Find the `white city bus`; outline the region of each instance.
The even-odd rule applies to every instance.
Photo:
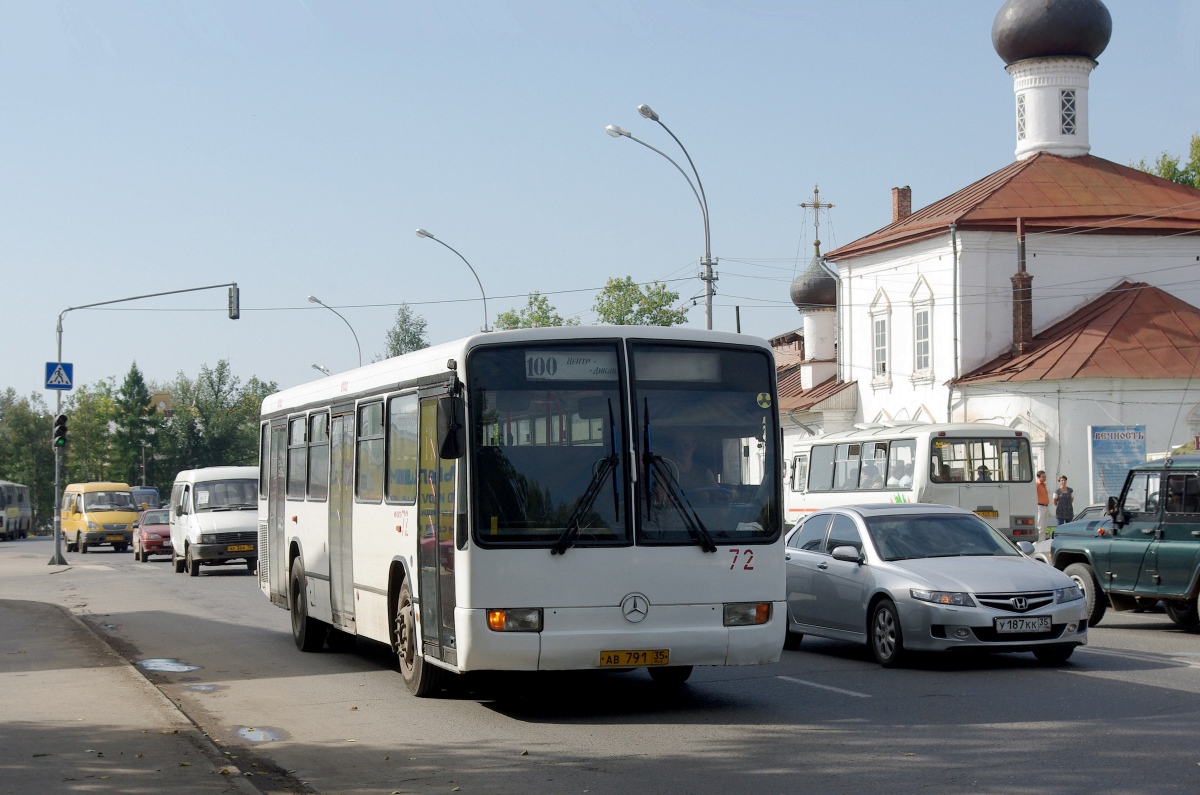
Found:
[[[489,333],[403,355],[277,393],[262,403],[259,569],[261,590],[277,605],[291,610],[295,642],[304,651],[340,646],[358,635],[392,645],[408,688],[417,696],[437,692],[449,671],[648,668],[655,681],[682,683],[695,665],[751,665],[778,661],[785,631],[780,445],[772,352],[765,341],[741,335],[677,329],[596,326]]]
[[[791,440],[788,453],[787,515],[790,523],[817,509],[842,505],[885,502],[945,504],[973,511],[1015,541],[1035,541],[1037,500],[1028,438],[1020,431],[989,423],[913,424],[874,427]]]
[[[32,519],[32,510],[27,486],[6,481],[0,480],[0,540],[11,540],[27,537],[31,531]]]

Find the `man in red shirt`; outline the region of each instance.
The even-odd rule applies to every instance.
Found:
[[[1046,483],[1046,474],[1044,470],[1040,470],[1036,473],[1037,503],[1037,512],[1036,525],[1038,533],[1038,541],[1045,540],[1049,507],[1049,495]]]

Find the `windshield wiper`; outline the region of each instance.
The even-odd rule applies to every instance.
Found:
[[[716,553],[717,547],[710,534],[688,499],[684,491],[664,462],[663,457],[652,452],[648,398],[644,402],[644,441],[647,476],[647,506],[649,510],[649,496],[653,489],[653,474],[657,473],[660,479],[665,485],[664,491],[669,501],[684,520],[689,532],[698,542],[702,550],[707,553]]]
[[[551,549],[551,555],[561,555],[577,542],[583,519],[592,508],[606,479],[613,474],[613,486],[614,510],[616,517],[620,518],[619,489],[616,474],[620,457],[616,450],[616,431],[613,412],[610,398],[608,402],[610,425],[610,454],[598,460],[594,466],[593,475],[575,507],[565,529]]]

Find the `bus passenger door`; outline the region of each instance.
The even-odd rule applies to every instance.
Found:
[[[330,597],[333,625],[351,631],[355,630],[352,542],[354,451],[355,428],[354,413],[333,414],[331,419],[328,509],[328,546],[330,585]]]
[[[419,432],[418,551],[420,624],[424,655],[457,664],[454,616],[455,598],[454,560],[455,552],[455,509],[456,461],[439,459],[437,447],[437,397],[421,399]]]
[[[263,465],[268,467],[268,541],[266,555],[269,579],[270,596],[273,602],[287,607],[288,558],[285,547],[285,498],[287,431],[286,419],[279,419],[271,425],[268,455]],[[173,540],[176,534],[177,521],[172,509],[171,520]],[[172,508],[178,503],[178,497],[173,491],[171,503]],[[177,548],[182,549],[182,539]]]

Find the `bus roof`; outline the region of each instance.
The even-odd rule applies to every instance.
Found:
[[[348,396],[385,389],[395,384],[447,373],[447,361],[453,358],[461,372],[466,355],[476,346],[528,342],[546,342],[626,339],[701,342],[758,347],[770,353],[772,349],[766,340],[749,335],[684,328],[670,328],[654,326],[628,326],[590,325],[526,329],[481,333],[380,361],[293,387],[268,396],[262,401],[261,414],[266,416],[317,403],[333,404]]]
[[[98,482],[93,482],[69,484],[64,490],[73,490],[85,493],[103,491],[129,491],[130,487],[126,483],[120,482],[109,482],[102,481]]]
[[[890,438],[900,435],[944,432],[949,436],[965,436],[1000,433],[1006,436],[1016,436],[1022,433],[1006,426],[990,423],[940,423],[894,423],[844,431],[837,431],[816,436],[802,438],[800,442],[811,442],[828,440]]]

